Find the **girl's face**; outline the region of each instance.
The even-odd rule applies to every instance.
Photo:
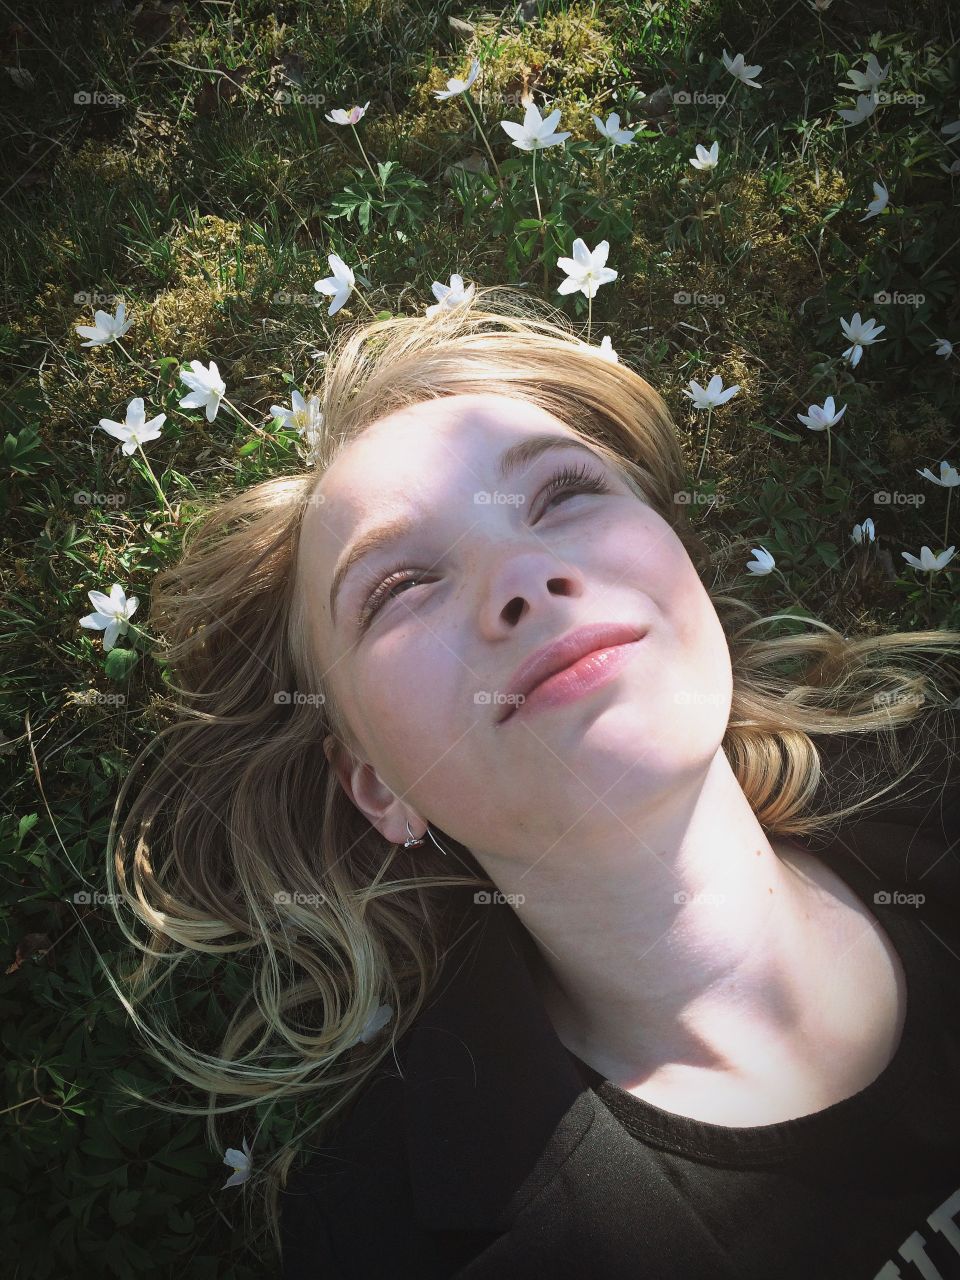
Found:
[[[553,415],[519,399],[492,393],[433,399],[390,415],[365,429],[324,473],[304,519],[298,569],[311,647],[363,751],[348,778],[353,800],[389,839],[404,839],[407,815],[432,823],[481,857],[484,850],[531,863],[548,851],[566,844],[622,846],[628,828],[642,831],[642,814],[669,792],[700,776],[719,748],[729,716],[732,678],[726,639],[708,594],[674,530],[598,454],[580,447],[573,432]],[[620,651],[616,675],[570,699],[550,705],[506,701],[515,671],[537,651],[584,625],[623,624],[643,638]],[[371,535],[394,523],[405,526],[374,547]]]

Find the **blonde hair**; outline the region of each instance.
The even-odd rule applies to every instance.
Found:
[[[689,524],[689,506],[674,498],[685,482],[678,434],[662,396],[624,363],[611,364],[579,340],[562,314],[513,290],[481,290],[470,305],[429,318],[395,317],[345,331],[329,354],[321,396],[323,422],[312,469],[260,483],[214,508],[188,538],[182,561],[158,577],[151,606],[178,697],[177,716],[128,776],[111,833],[106,870],[119,926],[142,960],[125,978],[123,1002],[150,1052],[174,1075],[208,1093],[205,1105],[164,1104],[130,1090],[133,1097],[178,1113],[205,1116],[211,1151],[223,1152],[216,1116],[256,1106],[263,1127],[277,1102],[291,1103],[293,1120],[257,1131],[284,1139],[268,1160],[254,1147],[254,1172],[243,1190],[263,1194],[262,1215],[279,1250],[278,1196],[309,1132],[326,1141],[352,1101],[423,1009],[442,959],[450,888],[492,886],[466,848],[437,832],[454,859],[430,845],[410,856],[380,835],[343,792],[332,765],[355,741],[317,667],[294,587],[301,519],[326,466],[366,427],[395,410],[430,398],[473,392],[515,395],[547,410],[612,459],[675,531],[705,581],[727,636],[733,671],[732,709],[722,746],[758,820],[772,835],[808,835],[865,808],[903,780],[898,731],[922,716],[931,741],[946,705],[929,669],[960,652],[960,632],[931,630],[848,639],[820,620],[777,614],[765,618],[734,594],[719,589],[714,559]],[[228,957],[231,1016],[216,1051],[199,1049],[170,1024],[176,1001],[146,1000],[185,961],[207,968],[211,980]],[[886,752],[896,771],[890,786],[865,796],[878,771],[868,768],[833,811],[816,806],[828,782],[814,737],[855,734]],[[381,1003],[396,1011],[385,1032],[367,1042],[360,1035]],[[320,689],[320,706],[289,699],[290,690]],[[785,622],[787,634],[760,633]]]

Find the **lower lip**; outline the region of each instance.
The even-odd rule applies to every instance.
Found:
[[[575,663],[554,674],[534,688],[506,719],[548,707],[566,704],[614,679],[634,653],[642,637],[635,641],[596,650],[586,655]]]

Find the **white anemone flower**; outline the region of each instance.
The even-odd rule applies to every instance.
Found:
[[[696,144],[696,155],[689,160],[690,164],[697,169],[702,170],[714,169],[718,165],[719,149],[719,141],[714,141],[709,150],[701,144]]]
[[[609,114],[606,122],[596,115],[591,115],[598,131],[605,139],[615,145],[631,145],[636,131],[620,127],[620,117],[618,113],[614,112]]]
[[[189,394],[179,401],[180,408],[204,408],[208,422],[213,422],[219,410],[221,400],[226,391],[226,384],[220,375],[217,364],[211,360],[207,368],[198,360],[191,360],[191,372],[181,370],[179,377],[189,389]]]
[[[515,146],[524,151],[534,151],[563,143],[570,136],[570,132],[555,132],[561,113],[559,108],[555,109],[544,118],[535,104],[531,102],[527,107],[522,124],[509,121],[500,121],[501,126],[511,138]]]
[[[773,571],[776,566],[775,558],[766,549],[762,547],[752,549],[752,553],[755,559],[747,562],[746,567],[748,571],[758,576],[766,575]]]
[[[609,250],[609,241],[602,240],[592,252],[580,237],[573,242],[572,257],[562,257],[557,260],[558,267],[566,273],[567,277],[558,287],[557,292],[567,295],[581,290],[587,298],[592,299],[603,284],[611,282],[618,277],[618,272],[605,266]]]
[[[722,60],[728,72],[746,85],[753,87],[761,88],[762,87],[754,78],[762,69],[762,65],[745,65],[744,54],[738,53],[732,59],[724,48],[722,52]]]
[[[113,649],[119,636],[127,633],[129,620],[137,609],[139,601],[135,596],[127,597],[122,587],[118,583],[113,583],[109,596],[95,589],[88,592],[88,597],[94,608],[94,612],[80,619],[79,625],[85,629],[104,630],[103,642],[104,650],[108,652]]]
[[[737,383],[724,389],[721,374],[715,374],[704,389],[696,380],[690,380],[689,385],[682,393],[690,399],[694,408],[701,409],[713,409],[727,402],[737,394],[740,388]]]
[[[117,340],[127,332],[133,323],[132,319],[125,319],[125,304],[121,301],[117,307],[116,314],[112,316],[103,310],[96,310],[94,317],[95,322],[93,326],[79,325],[75,326],[77,333],[90,340],[81,343],[81,347],[92,347],[101,345]]]
[[[252,1155],[245,1136],[242,1143],[243,1150],[227,1148],[222,1162],[235,1170],[221,1189],[241,1184],[247,1180],[252,1170]]]
[[[480,70],[480,61],[474,58],[470,70],[466,79],[451,78],[447,80],[447,90],[434,91],[434,96],[439,100],[444,100],[460,94],[468,90],[475,81]]]
[[[161,433],[161,428],[166,418],[166,413],[161,413],[146,421],[144,402],[142,398],[138,397],[129,401],[126,412],[125,421],[121,423],[105,418],[100,419],[99,427],[115,438],[123,442],[121,448],[123,454],[130,456],[145,442],[158,438]]]
[[[465,288],[462,276],[458,274],[451,274],[449,286],[439,281],[433,281],[431,287],[437,302],[427,307],[425,315],[429,317],[441,312],[451,311],[462,305],[469,303],[475,294],[476,285],[472,283]]]
[[[957,547],[952,546],[936,555],[932,551],[928,546],[924,545],[921,549],[921,553],[919,558],[907,552],[901,552],[902,557],[916,569],[927,572],[936,572],[942,569],[954,556]]]

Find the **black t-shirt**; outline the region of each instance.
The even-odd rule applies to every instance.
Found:
[[[597,1275],[612,1280],[898,1280],[960,1280],[960,788],[955,757],[938,750],[906,787],[922,790],[909,801],[898,797],[829,835],[796,840],[830,865],[864,901],[899,953],[906,979],[907,1007],[900,1043],[888,1067],[860,1093],[816,1113],[776,1124],[741,1128],[714,1125],[662,1110],[607,1081],[563,1047],[547,1016],[529,970],[532,939],[505,902],[465,902],[463,942],[450,953],[438,994],[400,1044],[399,1061],[374,1078],[336,1140],[295,1177],[283,1197],[284,1280],[329,1277],[461,1277],[466,1280]]]

